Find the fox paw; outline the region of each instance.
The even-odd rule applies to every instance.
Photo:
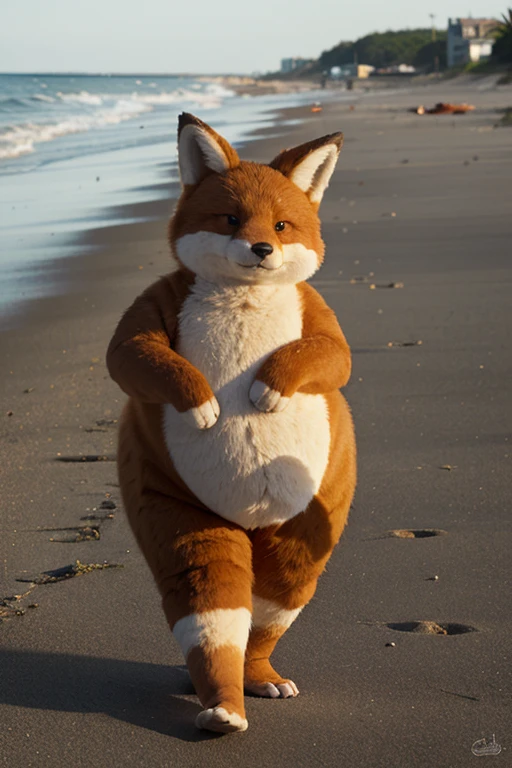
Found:
[[[245,690],[257,696],[273,698],[286,698],[295,697],[300,693],[295,683],[291,680],[288,680],[281,683],[274,684],[270,682],[262,683],[245,683]]]
[[[247,730],[248,725],[247,720],[236,713],[228,713],[226,709],[218,705],[217,707],[204,710],[197,716],[195,723],[198,728],[221,733],[239,732]]]
[[[199,429],[208,429],[214,426],[217,421],[220,414],[220,408],[217,400],[214,395],[210,400],[197,407],[193,407],[181,414],[185,420],[191,427]]]
[[[257,409],[263,412],[279,412],[285,409],[288,404],[290,398],[284,396],[279,392],[270,388],[263,381],[255,380],[252,385],[249,394],[250,400]]]

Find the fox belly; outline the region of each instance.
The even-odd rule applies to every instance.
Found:
[[[254,291],[250,288],[211,293],[211,286],[199,282],[185,301],[179,318],[178,351],[201,370],[209,382],[219,403],[220,415],[216,424],[208,430],[198,430],[188,425],[171,405],[164,405],[163,422],[165,441],[176,471],[199,500],[217,514],[248,529],[283,522],[304,511],[319,488],[328,463],[331,437],[327,405],[324,396],[295,393],[284,410],[276,413],[261,413],[250,402],[249,391],[260,365],[277,348],[302,336],[302,311],[297,290],[294,285]]]
[[[305,510],[319,488],[328,462],[330,442],[330,433],[326,401],[321,395],[294,394],[284,412],[266,414],[257,411],[249,400],[249,382],[242,380],[216,394],[221,410],[219,420],[210,430],[200,431],[188,425],[172,406],[164,406],[164,431],[169,452],[178,474],[202,503],[221,516],[249,529],[283,522]]]

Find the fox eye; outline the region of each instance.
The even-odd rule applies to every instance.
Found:
[[[280,232],[284,230],[286,225],[284,221],[278,221],[275,225],[275,231]]]
[[[240,221],[239,218],[233,215],[227,215],[227,220],[229,225],[234,227],[238,227],[240,225]]]

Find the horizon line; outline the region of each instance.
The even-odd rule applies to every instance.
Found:
[[[16,71],[0,71],[0,76],[8,75],[13,76],[77,76],[100,77],[254,77],[254,74],[227,72],[206,73],[204,72],[176,72],[172,73],[160,72],[118,72],[112,71],[94,72],[66,70],[64,71],[28,71],[24,72]]]

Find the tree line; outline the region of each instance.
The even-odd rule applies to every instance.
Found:
[[[431,28],[420,28],[409,30],[390,31],[369,34],[354,41],[343,41],[329,50],[323,52],[313,66],[308,67],[309,71],[328,71],[333,67],[356,63],[371,65],[378,69],[383,69],[401,64],[412,65],[418,69],[429,70],[437,59],[439,69],[446,68],[446,44],[447,32],[443,30],[436,30],[435,39]],[[512,8],[508,8],[492,34],[495,38],[492,54],[492,61],[498,64],[512,64]]]
[[[401,64],[407,64],[420,68],[427,67],[438,57],[441,68],[446,66],[446,31],[436,31],[436,41],[432,40],[432,29],[412,29],[369,34],[353,42],[341,42],[333,48],[320,54],[316,67],[321,70],[328,70],[332,67],[345,65],[356,62],[373,66],[379,69]]]

